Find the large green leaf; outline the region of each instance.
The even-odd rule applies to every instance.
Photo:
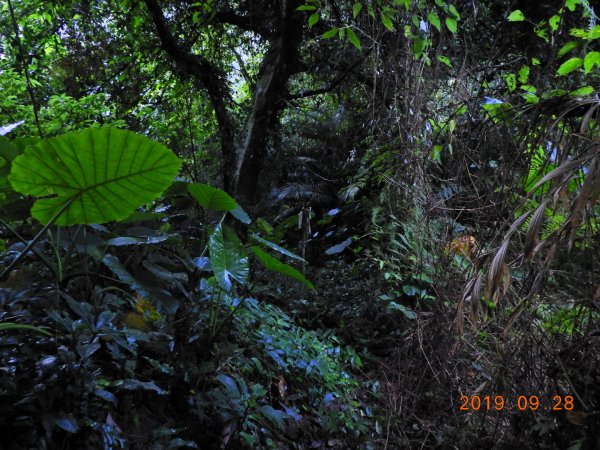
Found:
[[[314,290],[314,285],[301,274],[298,270],[287,264],[283,263],[277,259],[271,256],[256,246],[252,246],[252,250],[264,267],[268,270],[282,274],[297,280],[304,284],[309,288]]]
[[[186,186],[188,191],[198,202],[201,205],[206,209],[214,211],[226,211],[233,215],[235,218],[246,224],[250,224],[251,220],[247,214],[236,202],[232,197],[223,190],[201,183],[190,183]]]
[[[249,272],[248,257],[244,252],[241,244],[233,232],[223,228],[223,226],[219,224],[209,239],[208,247],[210,254],[210,261],[213,272],[220,285],[227,290],[232,289],[232,278],[242,284],[247,282]]]
[[[32,216],[42,223],[47,223],[66,205],[70,203],[56,221],[56,225],[91,224],[124,219],[141,205],[153,200],[170,185],[177,174],[181,163],[180,159],[164,146],[145,137],[131,132],[109,127],[93,128],[48,139],[26,148],[23,154],[14,160],[9,180],[16,191],[36,197],[52,197],[37,199],[31,211]]]
[[[201,183],[189,183],[187,186],[188,192],[206,209],[214,211],[234,211],[238,206],[233,198],[223,190]]]
[[[29,211],[32,204],[31,200],[15,192],[8,179],[12,167],[12,163],[22,152],[22,148],[18,144],[22,139],[12,141],[0,135],[0,206],[2,210],[2,220],[23,220],[29,217]]]
[[[12,144],[10,140],[0,135],[0,205],[7,201],[7,199],[10,194],[14,194],[14,191],[8,181],[8,177],[10,173],[11,165],[12,161],[19,155],[18,149]]]

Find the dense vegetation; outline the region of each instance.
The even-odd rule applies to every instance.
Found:
[[[519,448],[600,449],[600,19],[592,1],[447,0],[143,0],[76,1],[6,0],[0,9],[0,449],[100,449]]]

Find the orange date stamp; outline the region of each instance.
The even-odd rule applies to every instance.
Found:
[[[459,410],[467,412],[480,411],[539,411],[570,411],[574,410],[574,397],[569,395],[564,396],[556,395],[552,397],[551,401],[545,401],[534,395],[527,396],[523,395],[517,396],[513,398],[508,398],[502,395],[486,395],[482,396],[478,395],[463,395],[459,397]]]

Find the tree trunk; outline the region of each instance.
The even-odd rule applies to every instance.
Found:
[[[203,56],[191,53],[179,42],[170,29],[158,0],[144,0],[151,15],[163,48],[174,61],[180,71],[194,77],[207,92],[211,100],[218,124],[221,141],[223,182],[225,190],[237,198],[244,207],[250,208],[257,204],[260,193],[259,186],[266,154],[266,144],[271,130],[278,119],[279,113],[285,105],[284,101],[287,91],[287,82],[292,74],[299,71],[298,48],[302,39],[303,27],[303,16],[295,10],[302,3],[298,0],[283,0],[279,3],[280,9],[276,14],[276,20],[267,35],[270,42],[270,47],[262,62],[254,93],[252,110],[240,139],[236,139],[236,132],[231,115],[227,107],[231,98],[227,83],[227,77],[220,69]],[[241,22],[247,26],[243,16],[216,14],[231,25],[237,25]],[[265,36],[264,23],[254,31]],[[242,142],[239,146],[235,146],[235,141]]]
[[[296,72],[298,57],[298,48],[302,35],[302,18],[295,10],[300,3],[296,1],[283,1],[280,21],[280,27],[276,36],[271,42],[271,47],[264,58],[256,85],[252,112],[246,124],[244,141],[237,151],[233,178],[234,182],[234,194],[244,205],[254,205],[258,202],[260,193],[260,180],[264,167],[267,142],[271,131],[279,118],[279,114],[285,105],[285,97],[287,93],[287,83],[291,75]]]

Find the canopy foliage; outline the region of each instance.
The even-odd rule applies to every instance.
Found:
[[[540,4],[523,0],[213,0],[75,1],[7,0],[0,5],[0,403],[0,448],[491,448],[597,448],[600,422],[600,258],[600,11],[590,0],[553,0]]]

